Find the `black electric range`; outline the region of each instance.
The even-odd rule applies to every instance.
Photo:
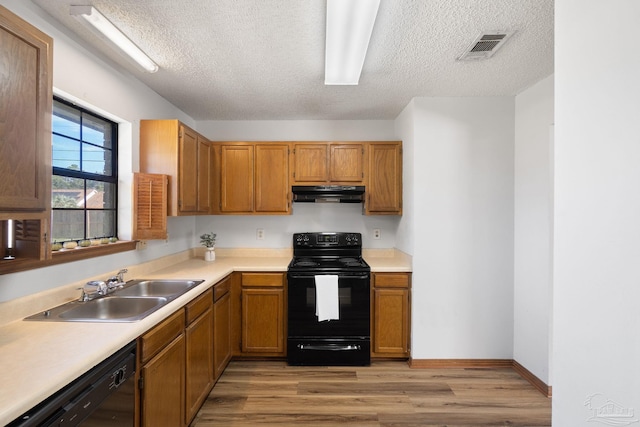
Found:
[[[315,232],[293,234],[293,258],[288,267],[288,338],[287,359],[291,365],[368,365],[370,361],[370,267],[362,257],[362,238],[360,233],[330,232]],[[324,278],[318,276],[328,276],[337,283],[337,317],[329,320],[321,320],[316,304],[317,290],[317,281]]]

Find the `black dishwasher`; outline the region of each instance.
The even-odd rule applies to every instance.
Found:
[[[90,427],[133,426],[135,413],[135,389],[136,343],[132,342],[56,393],[12,422],[8,427],[45,426],[77,426]]]

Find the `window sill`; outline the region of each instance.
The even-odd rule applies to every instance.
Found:
[[[136,249],[136,241],[117,241],[119,242],[86,247],[78,247],[74,249],[62,249],[58,251],[52,252],[52,259],[45,261],[46,265],[52,265],[86,259],[106,255],[123,252]]]
[[[64,263],[71,262],[107,255],[134,250],[136,249],[137,241],[119,241],[119,242],[90,247],[56,251],[51,253],[51,257],[45,260],[29,259],[18,259],[0,262],[0,274],[7,274],[60,264]]]

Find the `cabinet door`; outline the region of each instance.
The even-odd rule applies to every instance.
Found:
[[[297,183],[321,182],[325,182],[329,179],[327,166],[328,160],[328,144],[294,144],[293,148],[293,181]]]
[[[354,182],[362,182],[364,177],[363,166],[364,168],[364,148],[363,144],[330,144],[330,182],[343,182],[347,183]]]
[[[0,211],[45,211],[49,209],[50,200],[51,152],[52,67],[52,39],[16,16],[4,8],[0,6],[0,62],[2,70],[0,89],[0,186]]]
[[[167,239],[167,199],[168,175],[156,174],[134,173],[133,188],[133,232],[132,237],[137,240],[158,239]]]
[[[197,186],[197,210],[201,213],[209,213],[211,205],[210,194],[211,170],[211,165],[212,157],[211,153],[212,149],[210,142],[199,135],[197,141],[198,151],[197,155],[198,163],[197,177],[198,181]]]
[[[288,157],[289,147],[285,144],[257,144],[255,147],[255,212],[260,213],[290,213],[288,175],[289,177],[288,164]]]
[[[193,418],[206,398],[213,384],[214,379],[213,364],[213,313],[210,307],[186,328],[185,332],[186,336],[186,417],[185,421],[187,425]],[[213,302],[209,293],[209,303]]]
[[[385,214],[402,215],[402,155],[400,143],[391,143],[389,144],[370,144],[368,151],[368,172],[367,197],[365,209],[367,214]]]
[[[282,288],[242,288],[242,352],[255,353],[271,353],[282,354],[284,350],[284,292]]]
[[[251,145],[223,145],[221,148],[221,193],[220,210],[224,213],[249,213],[253,211],[254,177],[254,147]]]
[[[198,182],[198,137],[196,133],[190,129],[181,125],[179,132],[179,154],[178,183],[179,187],[178,204],[181,213],[193,213],[198,211],[198,192],[197,188]]]
[[[184,426],[184,401],[185,389],[184,385],[185,369],[185,336],[181,334],[143,367],[141,371],[142,386],[141,395],[141,426],[146,427],[169,426]]]
[[[396,355],[399,356],[408,356],[408,347],[409,303],[409,289],[376,288],[374,291],[374,316],[373,351],[374,355],[378,353],[388,356]]]
[[[214,315],[214,372],[216,381],[220,376],[231,358],[231,326],[230,293],[228,292],[215,302],[213,311]]]

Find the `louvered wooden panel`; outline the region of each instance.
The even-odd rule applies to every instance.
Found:
[[[41,231],[40,220],[16,220],[15,223],[15,240],[25,241],[40,242],[40,235]]]
[[[133,238],[136,240],[142,240],[167,239],[167,201],[168,175],[139,173],[134,173],[133,201],[134,211],[134,223]]]

